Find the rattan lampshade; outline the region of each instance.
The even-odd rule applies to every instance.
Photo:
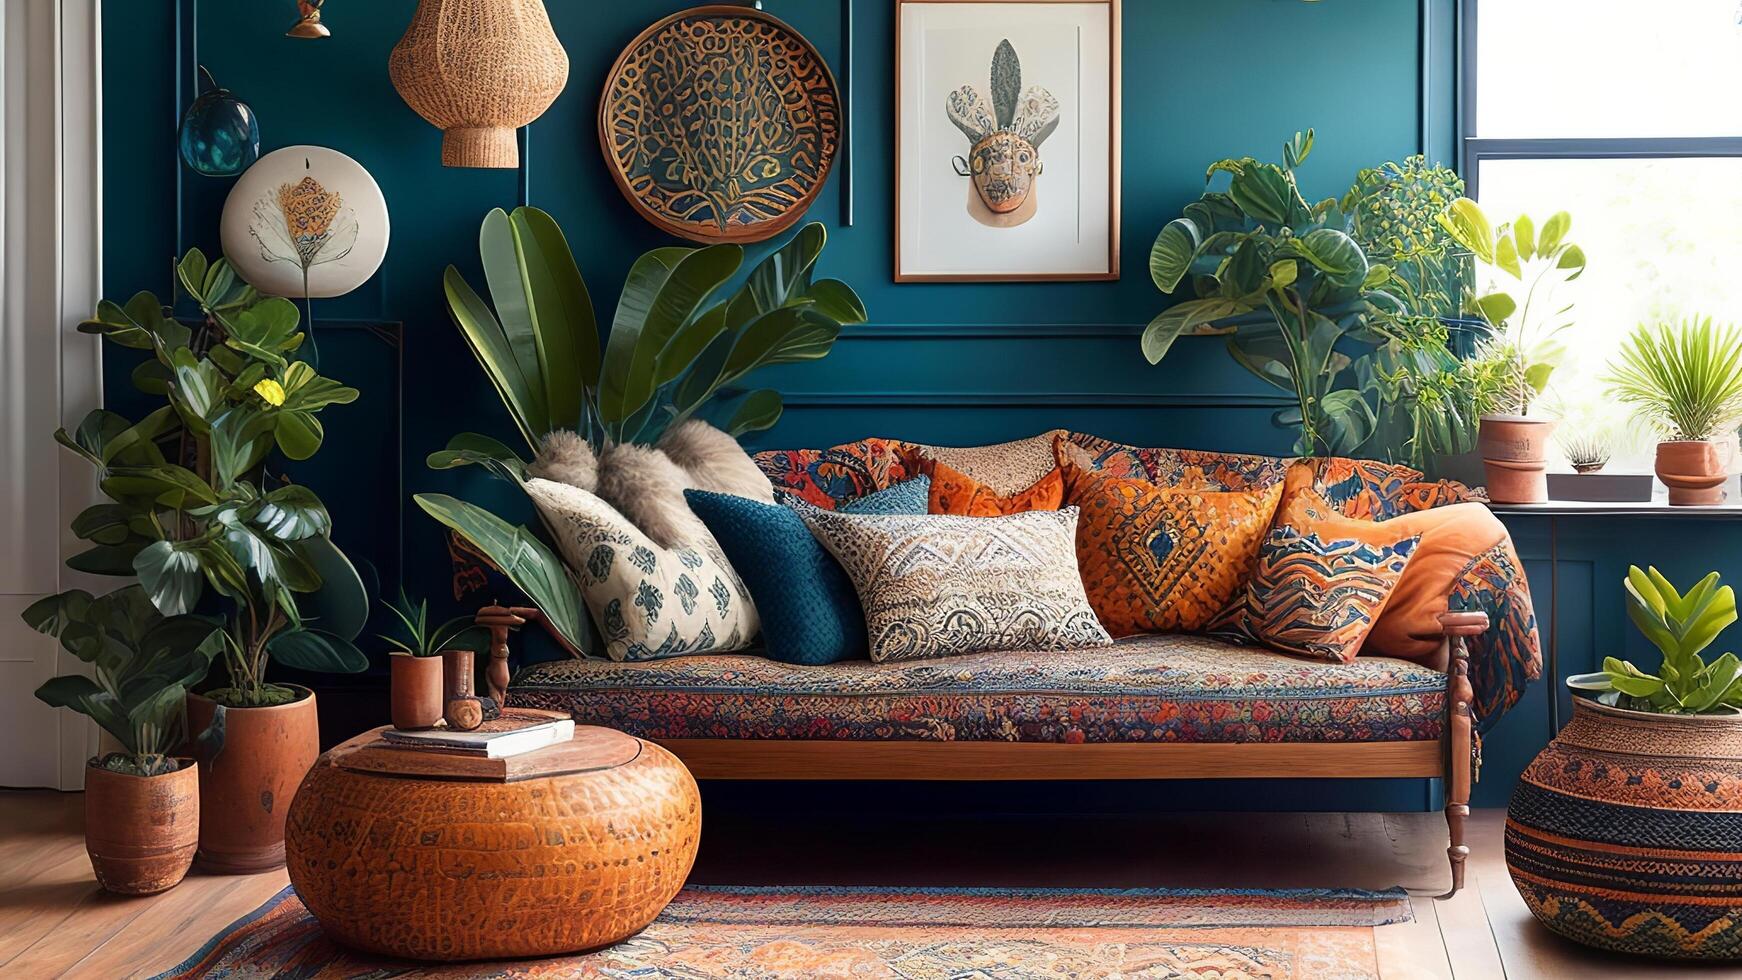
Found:
[[[515,130],[539,117],[563,90],[568,74],[568,59],[551,26],[542,0],[420,0],[409,28],[390,54],[390,78],[403,99],[421,116],[443,131],[442,161],[445,166],[507,168],[519,165]]]

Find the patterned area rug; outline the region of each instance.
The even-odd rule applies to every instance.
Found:
[[[1304,890],[1236,891],[968,888],[937,889],[694,886],[685,889],[655,922],[633,939],[593,953],[549,959],[460,964],[416,964],[357,953],[329,941],[289,886],[252,914],[236,921],[186,962],[156,979],[272,977],[325,978],[681,978],[904,978],[910,980],[1103,977],[1211,980],[1351,980],[1379,977],[1373,927],[1411,919],[1409,899],[1403,891]]]

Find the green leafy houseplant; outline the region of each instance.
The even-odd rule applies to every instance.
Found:
[[[1278,423],[1301,427],[1296,450],[1304,454],[1352,454],[1372,436],[1377,418],[1372,398],[1378,374],[1356,368],[1373,349],[1392,343],[1410,344],[1422,321],[1410,319],[1404,303],[1384,288],[1396,279],[1389,266],[1373,266],[1352,234],[1355,221],[1334,198],[1309,205],[1300,193],[1294,173],[1313,148],[1313,133],[1310,129],[1284,144],[1282,165],[1247,158],[1219,160],[1207,169],[1206,182],[1226,173],[1230,178],[1226,191],[1207,191],[1161,230],[1150,252],[1150,273],[1158,289],[1171,295],[1189,277],[1195,297],[1181,301],[1158,314],[1142,333],[1142,350],[1150,363],[1158,363],[1182,334],[1226,333],[1229,353],[1257,377],[1295,395],[1297,406],[1278,415]]]
[[[1475,201],[1458,197],[1438,219],[1443,229],[1496,277],[1512,281],[1511,291],[1496,288],[1473,299],[1470,305],[1490,329],[1488,356],[1507,365],[1507,383],[1492,410],[1527,416],[1533,401],[1542,394],[1566,350],[1559,336],[1572,325],[1570,303],[1560,305],[1554,294],[1559,285],[1578,279],[1587,265],[1582,248],[1566,239],[1572,220],[1566,212],[1557,212],[1539,226],[1526,215],[1496,226]],[[1513,293],[1522,290],[1522,303]]]
[[[536,454],[546,436],[556,430],[575,430],[594,443],[652,443],[667,429],[687,419],[730,407],[722,427],[734,436],[771,427],[783,412],[782,398],[773,389],[743,390],[742,383],[758,369],[826,357],[843,325],[866,320],[861,300],[843,281],[814,278],[814,267],[827,239],[822,224],[809,223],[755,266],[733,292],[721,295],[743,265],[743,248],[734,244],[656,248],[635,260],[625,282],[607,335],[601,338],[586,286],[562,232],[548,213],[522,206],[510,214],[495,209],[484,218],[479,247],[492,304],[487,304],[454,267],[447,268],[444,283],[450,314],[512,416],[530,454]],[[589,626],[584,608],[560,560],[534,534],[465,501],[441,494],[418,494],[414,499],[426,512],[475,546],[539,607],[555,630],[576,649],[583,649]],[[427,461],[435,469],[477,464],[517,486],[524,482],[527,460],[519,452],[488,436],[463,432]]]
[[[474,624],[472,616],[459,616],[431,628],[429,624],[427,599],[413,603],[402,589],[397,601],[382,603],[395,617],[403,631],[399,635],[379,634],[380,638],[398,651],[417,657],[438,657],[444,650],[460,648],[477,651],[487,640],[487,632]]]
[[[224,643],[218,623],[193,615],[162,616],[139,585],[130,585],[96,598],[80,589],[38,600],[21,615],[28,626],[57,639],[64,650],[92,668],[90,677],[78,674],[53,677],[36,690],[36,698],[51,706],[68,708],[90,717],[123,748],[98,761],[103,768],[139,776],[153,776],[175,771],[180,765],[172,755],[187,739],[185,704],[187,689],[202,680]]]
[[[72,531],[93,546],[67,562],[79,572],[137,576],[143,594],[160,614],[173,619],[193,612],[208,600],[223,616],[222,653],[230,686],[208,694],[217,703],[237,708],[285,702],[295,693],[264,678],[269,659],[306,670],[355,672],[367,668],[367,658],[350,642],[362,627],[368,604],[359,575],[329,538],[332,520],[315,493],[286,479],[269,460],[274,447],[293,460],[310,458],[322,442],[321,409],[355,400],[358,392],[325,377],[294,356],[303,343],[296,306],[286,299],[262,297],[222,260],[209,264],[201,252],[191,249],[175,267],[180,288],[201,308],[201,322],[190,328],[149,292],[138,293],[123,305],[105,300],[80,330],[153,355],[132,372],[136,387],[167,402],[136,423],[108,410],[93,411],[72,433],[57,431],[56,439],[96,467],[107,502],[89,507],[73,520]]]
[[[1742,332],[1729,325],[1714,325],[1711,318],[1692,318],[1676,324],[1639,325],[1623,345],[1607,379],[1616,398],[1633,409],[1636,417],[1670,440],[1704,441],[1735,428],[1742,415]]]
[[[1570,677],[1567,682],[1570,688],[1594,692],[1602,703],[1633,710],[1675,714],[1732,714],[1742,708],[1742,660],[1727,652],[1708,663],[1700,654],[1738,617],[1733,588],[1720,584],[1720,574],[1712,572],[1682,595],[1657,569],[1630,566],[1624,585],[1630,619],[1663,654],[1658,674],[1650,674],[1619,658],[1607,657],[1601,672]]]
[[[1429,165],[1422,154],[1360,171],[1340,205],[1352,220],[1351,234],[1367,254],[1370,263],[1384,263],[1394,272],[1389,288],[1417,315],[1444,318],[1460,317],[1472,272],[1471,253],[1445,232],[1438,219],[1450,204],[1464,195],[1465,183],[1451,168]]]

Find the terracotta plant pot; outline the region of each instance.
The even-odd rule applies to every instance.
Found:
[[[391,687],[391,719],[395,729],[406,730],[428,729],[435,726],[442,718],[445,701],[443,694],[443,658],[438,656],[420,657],[402,651],[390,655]]]
[[[147,895],[165,891],[182,881],[194,858],[200,831],[199,773],[192,759],[186,759],[176,772],[147,777],[116,772],[95,765],[87,766],[85,783],[86,845],[98,883],[108,891],[127,895]]]
[[[1656,448],[1655,474],[1668,489],[1669,504],[1676,506],[1718,505],[1724,502],[1724,486],[1727,476],[1717,443],[1710,441],[1661,441]]]
[[[285,705],[227,709],[224,746],[212,761],[200,763],[200,830],[198,860],[203,870],[221,874],[254,874],[284,866],[284,820],[293,795],[319,754],[318,719],[314,693],[305,688],[293,687],[303,697]],[[215,704],[201,695],[188,696],[190,731],[203,732],[213,716]]]
[[[1487,490],[1491,501],[1499,503],[1539,503],[1547,501],[1546,455],[1547,441],[1555,426],[1555,421],[1514,415],[1486,415],[1481,418],[1478,436],[1478,451],[1484,463]]]
[[[1584,696],[1575,696],[1573,719],[1523,773],[1511,799],[1505,830],[1505,857],[1509,871],[1528,907],[1548,929],[1576,941],[1609,950],[1677,958],[1742,959],[1742,715],[1667,715],[1610,708]]]

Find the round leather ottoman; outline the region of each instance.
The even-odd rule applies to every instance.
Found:
[[[694,862],[700,835],[700,801],[695,781],[679,760],[658,746],[610,729],[578,726],[573,742],[490,763],[504,772],[494,777],[477,777],[477,759],[454,761],[445,754],[383,749],[376,729],[336,747],[318,760],[293,799],[287,818],[286,854],[290,880],[303,902],[333,939],[358,949],[417,959],[454,960],[551,955],[601,947],[634,935],[652,921],[681,888]],[[409,755],[416,773],[378,771]],[[469,776],[442,771],[471,767]]]

